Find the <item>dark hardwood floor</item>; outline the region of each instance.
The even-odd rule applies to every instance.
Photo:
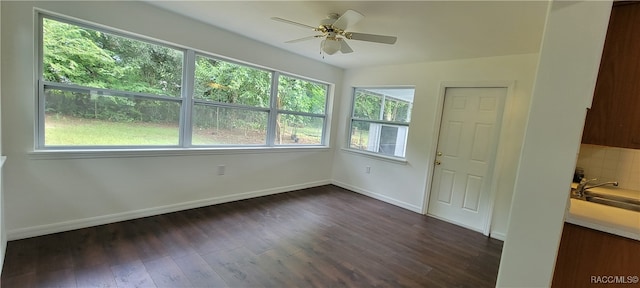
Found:
[[[1,280],[1,287],[259,287],[495,287],[502,242],[445,222],[422,215],[334,186],[313,188],[100,226],[9,242]]]

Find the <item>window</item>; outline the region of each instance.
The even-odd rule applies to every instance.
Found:
[[[359,150],[371,152],[394,157],[405,158],[406,145],[414,94],[414,88],[355,88],[353,98],[353,111],[352,111],[349,148]]]
[[[271,72],[215,59],[207,56],[197,55],[195,69],[194,104],[192,116],[193,125],[192,136],[192,145],[265,145],[267,141],[267,129],[270,110],[271,76]]]
[[[327,105],[329,85],[265,69],[221,59],[188,49],[177,48],[140,39],[59,18],[41,15],[39,87],[38,132],[37,149],[107,149],[149,147],[179,147],[262,146],[271,147],[278,146],[325,145]]]
[[[276,145],[297,144],[318,145],[322,144],[323,138],[326,109],[328,86],[284,75],[280,75],[278,80],[277,107],[278,111],[276,123],[276,137],[275,141]]]
[[[43,17],[42,22],[42,45],[41,106],[42,146],[93,146],[178,145],[180,110],[183,101],[181,97],[184,51],[126,38]]]

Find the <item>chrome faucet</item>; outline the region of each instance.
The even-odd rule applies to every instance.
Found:
[[[583,197],[586,190],[597,187],[608,185],[618,186],[620,184],[616,181],[604,182],[587,187],[588,184],[593,182],[597,180],[596,178],[587,180],[586,178],[583,178],[578,185],[576,189],[576,193],[578,197]]]

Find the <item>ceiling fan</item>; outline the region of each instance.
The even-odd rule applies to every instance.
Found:
[[[364,41],[387,44],[394,44],[398,38],[394,36],[390,36],[352,32],[346,31],[349,26],[353,25],[363,19],[365,15],[353,10],[348,10],[341,15],[334,13],[329,14],[326,19],[321,20],[319,26],[315,27],[308,25],[277,17],[273,17],[270,19],[277,21],[313,30],[322,34],[295,39],[284,43],[294,43],[319,38],[324,38],[320,45],[321,51],[329,55],[332,55],[339,51],[342,53],[353,53],[352,49],[344,39]]]

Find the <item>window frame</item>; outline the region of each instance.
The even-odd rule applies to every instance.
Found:
[[[265,150],[288,148],[328,148],[328,131],[329,127],[331,98],[334,84],[288,73],[228,58],[202,51],[157,40],[147,37],[74,18],[59,15],[36,9],[36,29],[37,33],[36,50],[38,62],[36,71],[36,114],[34,150],[33,154],[42,154],[62,152],[78,152],[82,155],[94,152],[106,152],[105,155],[113,155],[113,152],[124,151],[128,153],[138,151],[152,151],[157,152],[162,150],[173,151],[198,150],[200,154],[203,150],[218,150],[223,151],[252,149]],[[179,97],[90,87],[73,84],[44,81],[44,18],[125,38],[177,50],[183,52],[182,65],[181,91]],[[107,94],[113,96],[178,103],[180,107],[178,145],[46,145],[45,140],[46,102],[45,89],[54,89],[73,92]],[[269,102],[269,107],[257,107],[246,105],[203,100],[194,98],[195,78],[195,64],[197,56],[213,59],[267,72],[271,75]],[[225,144],[221,145],[193,144],[193,117],[194,109],[198,105],[263,112],[267,112],[266,135],[264,144]],[[277,109],[278,82],[281,75],[326,86],[324,114],[308,113]],[[276,129],[275,125],[278,114],[287,114],[321,118],[323,122],[321,140],[321,144],[275,144]]]
[[[355,116],[356,100],[356,92],[360,90],[387,89],[414,89],[414,99],[415,97],[415,86],[358,86],[356,87],[352,87],[351,100],[351,110],[347,129],[346,146],[344,150],[355,153],[362,154],[376,158],[381,158],[394,161],[406,162],[406,152],[408,144],[408,138],[410,127],[412,110],[415,102],[410,102],[408,112],[409,118],[407,122],[360,118]],[[389,155],[374,151],[352,148],[352,135],[353,123],[357,121],[376,124],[380,124],[380,130],[383,126],[400,127],[406,127],[406,134],[404,152],[404,156]],[[385,98],[386,95],[380,95],[384,98],[381,99],[381,107],[379,113],[381,119],[384,112]]]
[[[225,148],[244,147],[271,147],[269,135],[270,120],[272,112],[272,104],[274,81],[275,74],[277,71],[270,70],[263,68],[211,55],[206,53],[193,51],[193,62],[188,62],[193,64],[193,70],[188,71],[193,78],[189,80],[190,91],[187,96],[189,97],[189,115],[188,120],[189,122],[187,126],[188,132],[188,147],[201,148],[211,148],[215,149],[217,147]],[[195,84],[195,68],[196,58],[198,56],[225,62],[271,73],[270,94],[270,102],[269,107],[260,107],[243,104],[238,104],[207,100],[200,99],[196,99],[194,94]],[[196,105],[242,110],[258,112],[267,112],[267,131],[264,144],[241,144],[243,145],[233,144],[208,145],[206,144],[193,144],[192,138],[193,134],[193,112],[195,109]]]
[[[278,114],[287,115],[291,115],[307,117],[321,118],[323,119],[323,123],[321,135],[321,144],[275,144],[276,139],[275,130],[273,130],[273,134],[270,143],[277,147],[285,147],[290,146],[294,147],[315,146],[328,146],[326,136],[328,125],[327,127],[328,118],[330,90],[331,86],[323,83],[298,76],[293,75],[276,71],[272,79],[277,84],[279,84],[279,80],[280,76],[283,76],[299,80],[316,83],[317,84],[326,85],[325,97],[324,114],[294,111],[293,110],[277,109],[275,115],[270,115],[274,119],[269,119],[275,124]],[[274,92],[277,97],[272,97],[272,106],[278,108],[276,103],[278,99],[278,91],[279,85],[273,85],[272,86],[272,96]]]

